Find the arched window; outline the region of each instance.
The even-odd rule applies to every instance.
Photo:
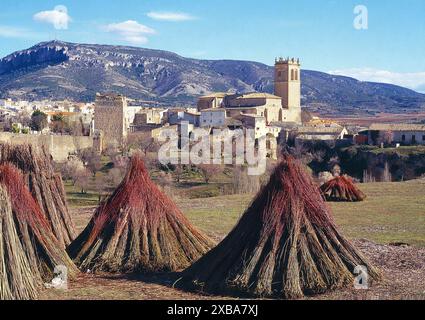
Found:
[[[295,72],[295,80],[298,81],[299,79],[299,72],[297,69]]]
[[[291,79],[292,81],[295,80],[295,72],[293,71],[296,71],[292,69],[291,72]]]

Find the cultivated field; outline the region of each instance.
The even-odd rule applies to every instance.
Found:
[[[382,283],[372,285],[370,290],[358,291],[351,288],[313,297],[311,299],[425,299],[425,183],[420,181],[413,182],[361,184],[361,188],[368,196],[367,201],[360,203],[331,203],[335,219],[345,235],[356,242],[360,249],[381,269],[385,279]],[[81,276],[77,281],[71,282],[69,290],[65,292],[57,291],[45,291],[43,298],[50,299],[201,299],[218,297],[207,297],[197,294],[183,292],[172,288],[172,284],[179,276],[167,274],[151,276],[96,275],[87,274]],[[176,202],[194,224],[218,241],[230,231],[252,199],[252,195],[234,195],[199,199],[177,198]],[[73,214],[79,230],[82,230],[89,219],[98,197],[89,194],[80,199],[75,193],[70,193]]]

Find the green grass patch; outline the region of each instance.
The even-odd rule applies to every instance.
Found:
[[[425,146],[401,146],[398,148],[376,148],[371,150],[372,153],[377,154],[395,154],[407,156],[414,155],[425,155]]]
[[[81,190],[74,186],[69,182],[65,182],[65,190],[67,195],[67,199],[69,206],[74,207],[97,206],[99,203],[99,194],[93,191],[88,190],[86,193],[81,193]]]
[[[205,184],[207,185],[202,185],[198,187],[193,187],[189,189],[185,192],[186,196],[191,199],[204,198],[218,197],[218,196],[222,195],[222,185],[220,184]]]
[[[358,185],[368,196],[367,201],[356,203],[330,203],[336,223],[347,237],[354,239],[365,238],[383,244],[387,244],[391,242],[403,242],[418,246],[425,247],[425,184],[417,183],[372,183]],[[223,237],[231,230],[252,200],[253,195],[235,195],[201,199],[181,199],[178,204],[193,223],[208,233]]]

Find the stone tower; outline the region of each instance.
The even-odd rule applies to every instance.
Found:
[[[282,109],[280,121],[285,122],[292,122],[301,123],[301,72],[299,59],[294,58],[290,59],[277,58],[275,62],[275,85],[274,94],[282,98]]]
[[[126,140],[128,127],[127,120],[127,101],[124,96],[115,94],[97,94],[96,96],[94,120],[94,129],[101,131],[102,141],[102,149],[103,149],[109,146],[116,147],[121,147]]]

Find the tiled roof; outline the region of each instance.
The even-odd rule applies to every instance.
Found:
[[[223,108],[211,108],[207,109],[203,109],[200,111],[201,113],[204,112],[225,112],[227,111]]]
[[[425,125],[417,124],[407,124],[397,123],[389,124],[379,123],[375,123],[371,125],[370,124],[369,130],[374,131],[425,131]]]
[[[341,133],[344,128],[345,127],[337,126],[333,127],[315,126],[308,127],[304,126],[297,128],[297,132],[300,134],[310,134],[308,133],[317,134],[337,134]]]
[[[220,92],[215,92],[217,93],[212,93],[208,95],[202,96],[198,99],[204,99],[219,98],[223,98],[228,95],[228,93]]]
[[[281,99],[281,97],[267,93],[261,93],[256,92],[252,93],[249,93],[240,95],[235,98],[238,99],[256,99],[260,98],[271,99]]]

